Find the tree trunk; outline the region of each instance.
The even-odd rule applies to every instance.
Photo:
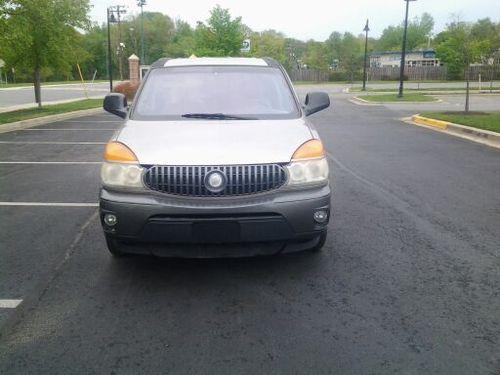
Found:
[[[466,74],[466,92],[465,109],[465,113],[468,114],[469,112],[469,103],[470,85],[470,74],[469,67],[467,67]]]
[[[40,108],[42,107],[41,92],[41,69],[39,68],[35,68],[34,75],[34,86],[35,100],[37,104],[38,102],[38,107]]]

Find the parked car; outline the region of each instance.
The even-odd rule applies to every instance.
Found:
[[[100,215],[109,251],[114,255],[135,254],[182,257],[227,257],[272,254],[308,249],[319,250],[325,242],[330,214],[330,192],[328,164],[324,147],[308,116],[329,106],[330,101],[327,93],[313,92],[308,94],[302,107],[284,69],[273,59],[247,58],[191,58],[187,59],[161,59],[154,63],[141,85],[130,109],[123,94],[113,93],[106,96],[103,105],[105,110],[126,119],[105,149],[100,196]]]

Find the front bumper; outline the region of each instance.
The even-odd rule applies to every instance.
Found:
[[[182,257],[242,256],[296,251],[313,247],[319,240],[319,236],[324,233],[328,222],[318,223],[313,219],[313,214],[318,210],[330,211],[330,186],[326,186],[297,190],[282,190],[258,195],[218,198],[208,198],[180,197],[166,194],[150,192],[138,193],[124,193],[101,189],[100,200],[100,216],[104,231],[109,238],[120,243],[120,247],[124,252]],[[113,226],[106,225],[103,219],[106,214],[115,214],[118,222]]]

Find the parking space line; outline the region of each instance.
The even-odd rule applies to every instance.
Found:
[[[67,120],[63,122],[74,123],[113,123],[120,123],[123,121],[117,120],[78,120]]]
[[[54,145],[104,145],[107,143],[105,142],[60,142],[40,141],[0,141],[0,144],[33,144]]]
[[[118,129],[113,128],[62,128],[28,128],[26,129],[20,129],[17,131],[114,131]]]
[[[22,301],[22,299],[0,299],[0,308],[16,308]]]
[[[99,207],[99,203],[73,203],[45,202],[0,202],[0,206],[29,206],[52,207]]]
[[[4,165],[6,164],[8,165],[13,164],[11,165],[20,164],[29,164],[46,165],[44,164],[51,165],[66,165],[64,164],[73,165],[93,165],[102,164],[102,162],[96,161],[92,162],[80,161],[56,161],[38,162],[22,161],[24,162],[9,161],[7,162],[0,162],[0,165]]]

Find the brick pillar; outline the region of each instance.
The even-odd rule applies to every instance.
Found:
[[[128,58],[129,66],[129,78],[131,83],[134,84],[139,84],[140,78],[139,70],[140,68],[140,61],[139,57],[134,54],[133,54]]]

